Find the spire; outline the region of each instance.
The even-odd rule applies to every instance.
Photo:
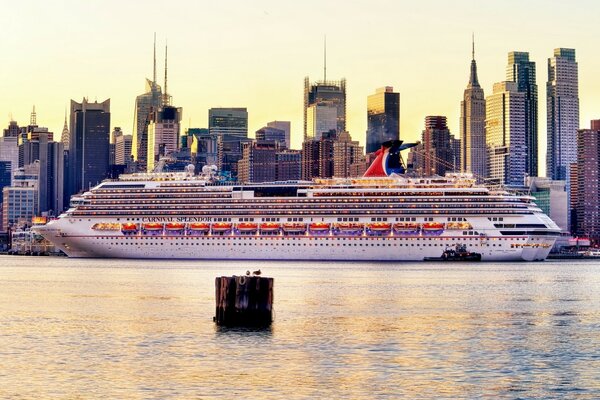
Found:
[[[326,82],[326,72],[327,54],[327,48],[326,35],[324,35],[324,82]]]
[[[67,107],[65,107],[65,116],[63,130],[61,136],[61,141],[64,145],[64,149],[67,150],[69,149],[70,139],[69,131],[67,123]]]
[[[468,87],[480,87],[478,80],[477,73],[477,67],[475,59],[475,50],[474,37],[474,33],[472,36],[472,57],[470,75]]]
[[[164,74],[165,72],[164,81],[163,104],[164,106],[169,105],[170,101],[169,102],[169,97],[167,89],[168,68],[168,47],[166,43],[165,48],[165,63]]]
[[[156,31],[154,34],[154,39],[153,66],[153,85],[156,85],[157,76],[156,71],[157,71],[156,64]]]
[[[35,126],[36,124],[36,116],[35,105],[33,105],[33,109],[30,118],[30,124],[31,126]]]

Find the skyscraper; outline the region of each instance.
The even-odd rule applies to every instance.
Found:
[[[261,128],[255,132],[255,137],[257,141],[274,141],[278,142],[281,149],[287,148],[286,141],[286,130],[280,129],[273,127],[266,126]]]
[[[600,243],[600,129],[600,120],[591,121],[591,129],[582,129],[578,131],[577,140],[577,166],[576,168],[578,172],[577,181],[571,182],[573,190],[577,192],[577,197],[575,201],[571,206],[575,209],[577,234],[587,236],[596,244]]]
[[[327,81],[326,78],[322,81],[310,83],[307,76],[304,83],[304,140],[309,139],[308,118],[309,107],[314,104],[321,103],[328,103],[336,108],[336,131],[340,133],[346,130],[346,80],[336,81]]]
[[[508,53],[508,63],[506,71],[506,80],[516,82],[518,91],[525,93],[525,141],[527,149],[526,167],[526,174],[530,176],[538,176],[538,96],[536,80],[536,69],[535,62],[529,60],[529,52],[515,52]]]
[[[67,113],[65,109],[65,114],[63,130],[62,129],[61,138],[60,140],[63,144],[64,150],[69,150],[69,146],[70,136],[67,121]]]
[[[147,144],[148,125],[150,121],[152,113],[156,112],[163,105],[163,94],[161,88],[157,83],[156,56],[156,37],[154,43],[153,80],[146,79],[146,92],[136,97],[135,105],[134,124],[134,128],[132,140],[132,154],[139,165],[140,170],[146,171],[148,142]]]
[[[485,132],[486,104],[483,90],[478,82],[477,67],[474,55],[474,42],[473,47],[469,81],[468,85],[464,92],[463,99],[461,103],[460,131],[461,147],[460,157],[461,161],[461,170],[464,172],[471,172],[480,184],[486,178],[486,156],[487,158]]]
[[[291,149],[291,122],[289,121],[272,121],[267,123],[267,127],[279,129],[284,131],[285,133],[285,145],[287,149]]]
[[[109,146],[110,124],[110,98],[101,103],[96,102],[90,103],[85,97],[80,104],[71,99],[71,112],[69,166],[69,195],[77,193],[99,183],[106,178],[109,170]]]
[[[209,134],[217,138],[218,148],[218,167],[220,171],[229,171],[234,178],[237,174],[237,164],[242,155],[241,150],[241,144],[248,140],[248,113],[246,108],[211,108],[209,111]]]
[[[151,172],[160,157],[176,152],[178,150],[180,131],[180,123],[182,115],[182,109],[168,105],[165,105],[152,114],[150,122],[147,128],[147,143],[148,147],[147,152],[147,171]]]
[[[460,160],[455,158],[459,152],[454,148],[460,146],[451,134],[447,125],[447,118],[444,116],[427,116],[425,119],[425,129],[422,133],[422,141],[423,165],[419,166],[425,176],[436,175],[444,176],[446,172],[450,172],[459,169],[460,164]]]
[[[547,133],[548,137],[547,154],[547,176],[557,180],[567,180],[567,191],[570,186],[570,164],[577,160],[577,131],[579,127],[578,67],[574,49],[558,48],[554,50],[554,56],[548,59],[547,106]]]
[[[132,146],[132,135],[120,135],[115,138],[115,165],[127,165],[130,160],[131,156]]]
[[[400,94],[393,91],[393,87],[387,86],[382,88],[377,89],[375,94],[369,95],[367,101],[367,118],[368,124],[366,141],[367,145],[366,150],[368,154],[376,151],[381,147],[381,143],[391,140],[399,140],[400,134]]]
[[[366,163],[363,148],[358,141],[353,141],[349,132],[343,132],[338,135],[337,139],[333,144],[334,172],[334,177],[354,177],[361,176],[366,170]]]
[[[494,84],[493,94],[486,98],[486,140],[488,151],[488,181],[493,184],[523,185],[526,173],[527,152],[526,141],[526,120],[525,116],[526,96],[524,92],[519,91],[516,82],[502,82]]]
[[[337,119],[338,113],[337,106],[331,102],[324,102],[314,103],[308,107],[306,115],[306,135],[305,140],[320,140],[323,135],[331,131],[338,132],[338,123]]]

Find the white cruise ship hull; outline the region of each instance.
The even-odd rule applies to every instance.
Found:
[[[428,257],[440,257],[445,249],[464,243],[469,251],[481,254],[483,261],[540,261],[546,258],[556,239],[551,236],[510,236],[486,237],[438,236],[430,237],[426,235],[373,237],[363,236],[260,236],[256,235],[196,236],[152,236],[113,234],[94,235],[88,228],[78,232],[80,224],[69,223],[66,219],[60,219],[36,229],[71,258],[114,258],[248,260],[315,260],[366,261],[421,261]]]

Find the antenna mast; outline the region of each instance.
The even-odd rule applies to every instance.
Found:
[[[33,110],[31,114],[30,121],[30,125],[35,126],[36,124],[36,116],[35,105],[33,105]]]
[[[170,104],[167,88],[168,67],[167,60],[168,62],[168,47],[166,43],[165,48],[165,70],[164,85],[163,102],[163,106],[166,106]]]
[[[326,35],[324,35],[324,83],[326,83],[326,72],[327,54],[327,46]]]
[[[156,85],[157,76],[156,71],[157,71],[156,64],[156,31],[154,34],[154,39],[153,58],[153,85]]]

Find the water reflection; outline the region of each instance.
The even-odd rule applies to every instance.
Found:
[[[103,397],[116,398],[355,398],[522,398],[600,398],[600,266],[576,261],[567,270],[558,263],[461,265],[328,263],[321,265],[266,263],[241,265],[235,263],[104,261],[13,257],[0,260],[0,397],[49,398]],[[214,314],[214,276],[234,274],[258,267],[275,279],[275,321],[269,329],[220,328],[211,321]]]

